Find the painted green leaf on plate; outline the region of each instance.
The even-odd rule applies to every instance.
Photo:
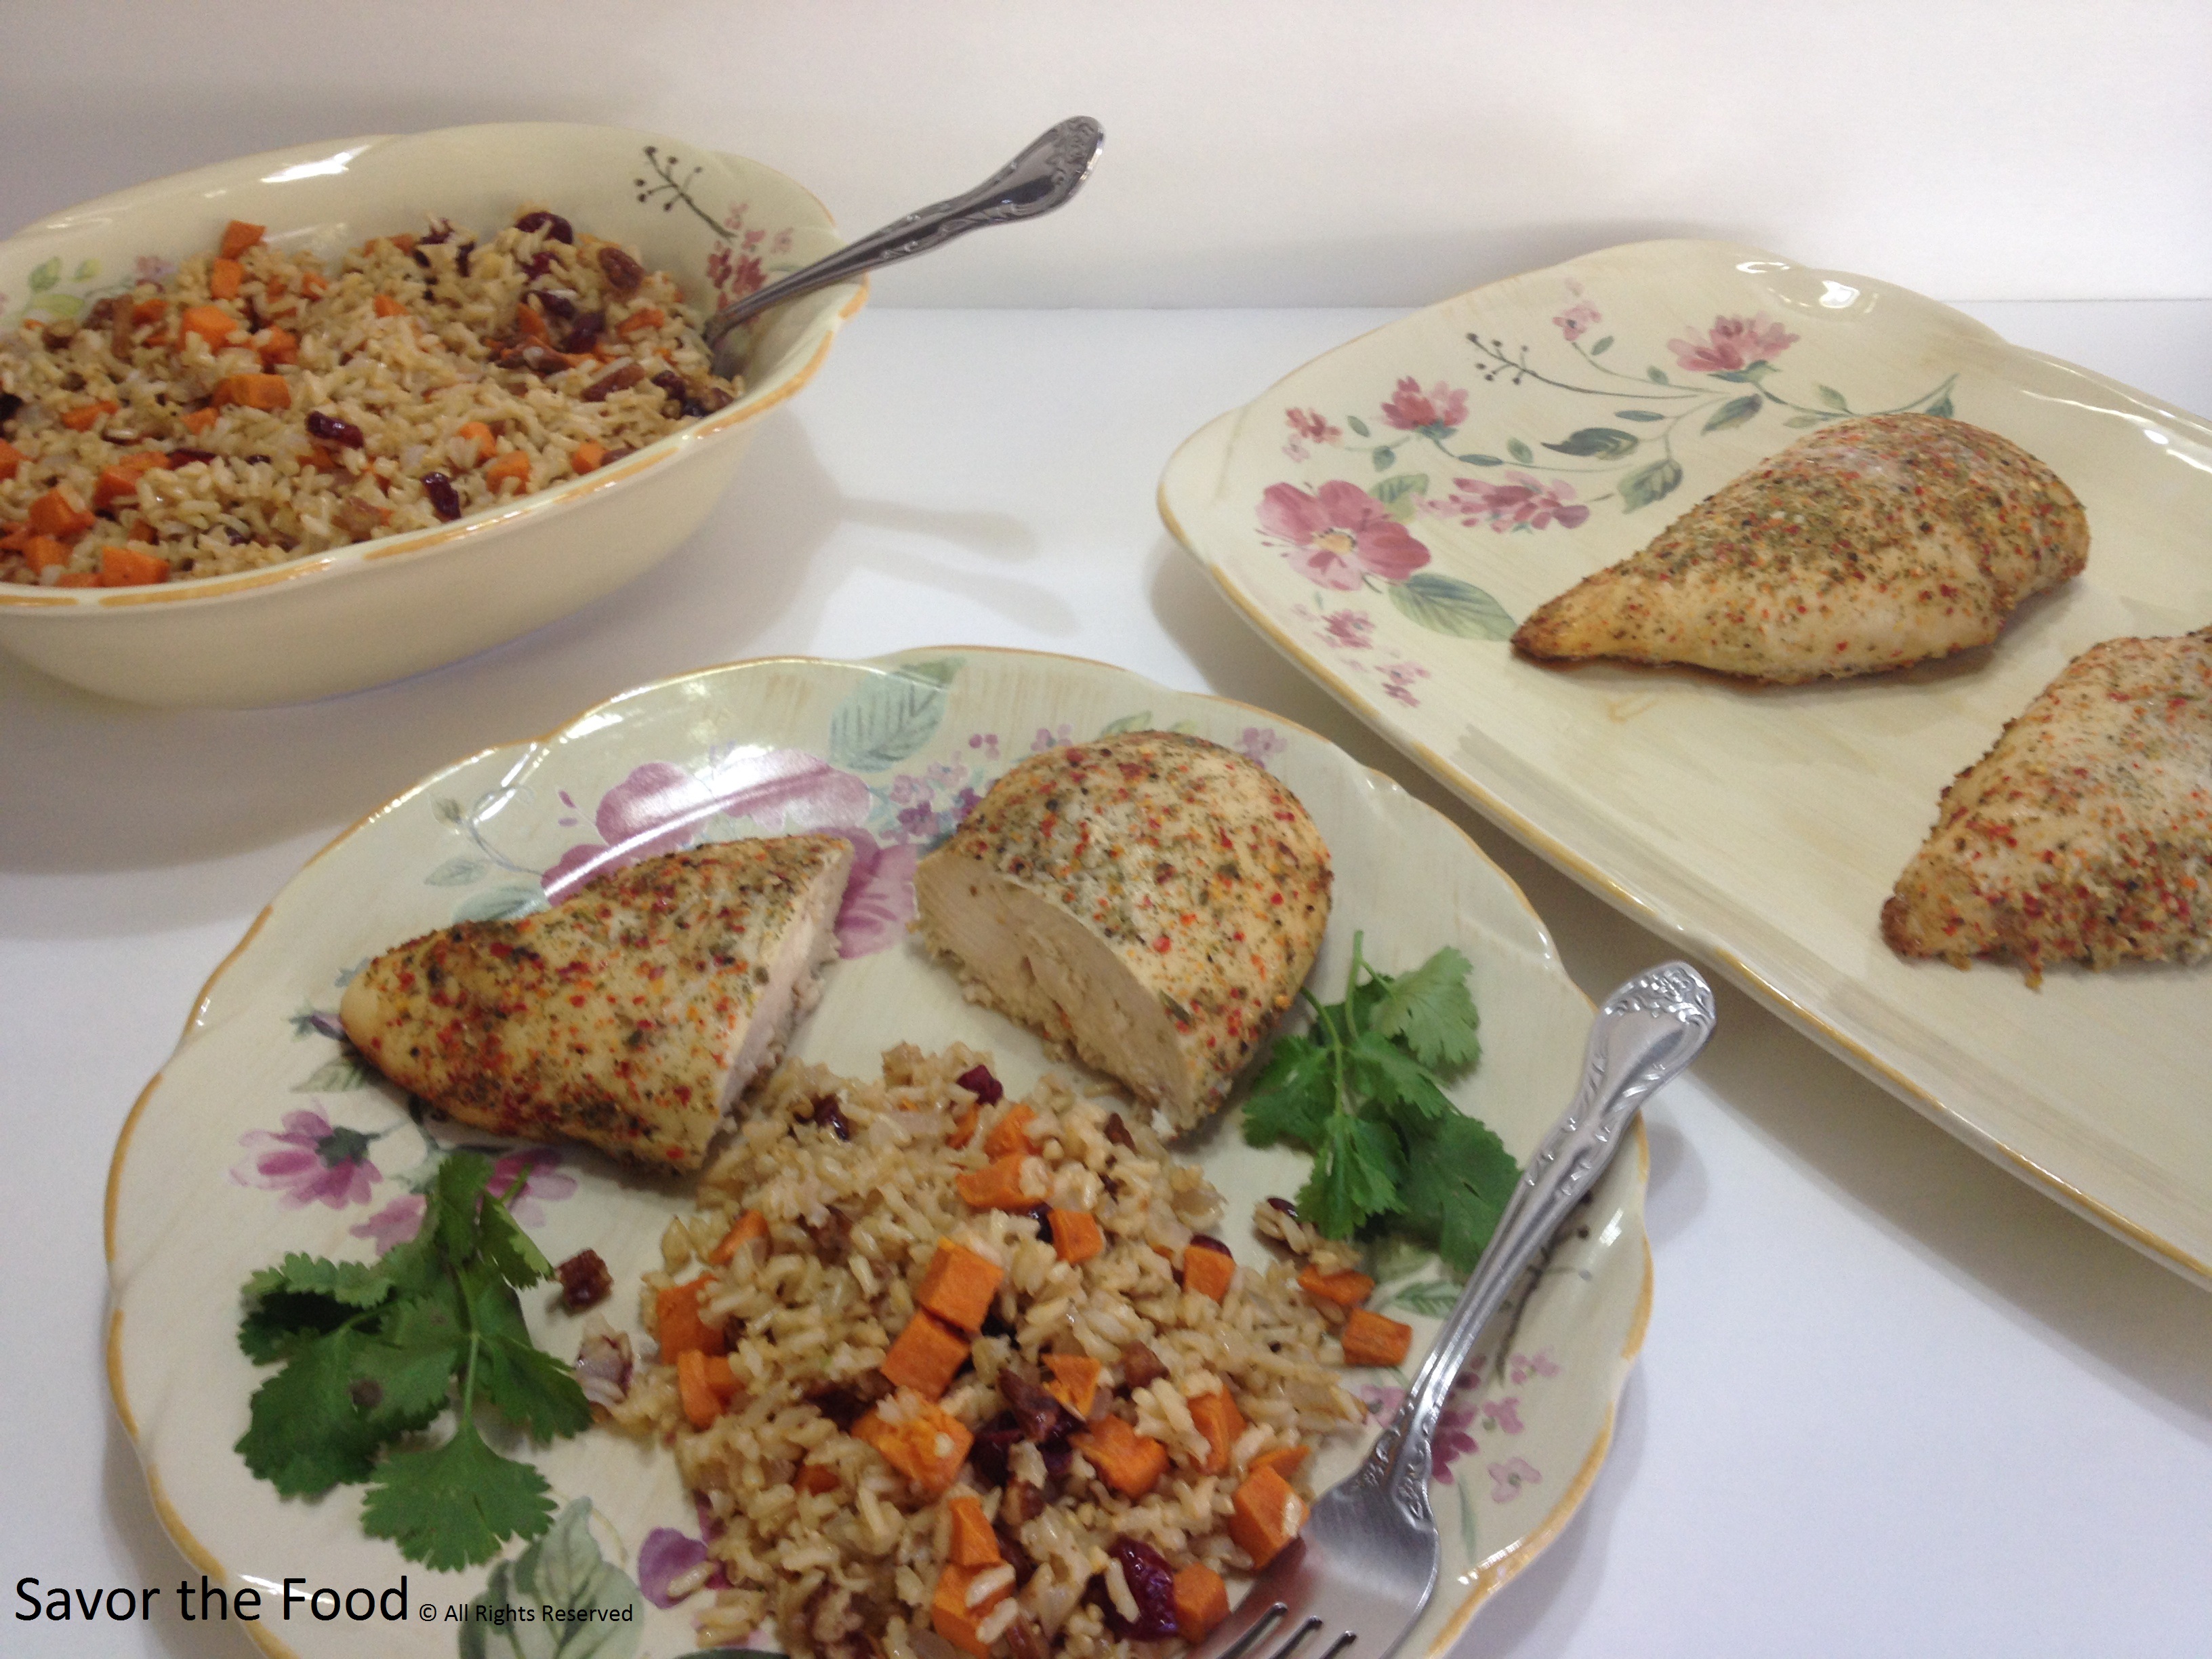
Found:
[[[1420,571],[1388,589],[1391,601],[1401,612],[1419,625],[1441,634],[1465,638],[1492,640],[1509,640],[1516,626],[1514,620],[1486,591],[1461,580],[1430,571]]]

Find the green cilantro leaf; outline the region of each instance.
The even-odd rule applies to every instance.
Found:
[[[1409,1175],[1403,1191],[1407,1229],[1435,1243],[1444,1263],[1462,1275],[1471,1271],[1493,1232],[1520,1176],[1519,1166],[1495,1134],[1479,1121],[1457,1114],[1422,1131],[1409,1145]]]
[[[357,1368],[362,1379],[374,1386],[375,1395],[368,1403],[374,1421],[388,1436],[426,1427],[451,1403],[455,1373],[466,1366],[469,1332],[438,1299],[410,1301],[394,1311],[380,1339],[365,1346]]]
[[[256,1297],[241,1320],[238,1339],[242,1351],[257,1364],[268,1364],[292,1357],[319,1338],[349,1325],[357,1315],[331,1297],[275,1290]]]
[[[1364,1028],[1400,1040],[1422,1065],[1444,1073],[1456,1073],[1473,1066],[1479,1058],[1478,1016],[1466,982],[1472,968],[1466,956],[1452,946],[1443,946],[1413,973],[1393,981]]]
[[[516,1222],[503,1202],[487,1202],[482,1206],[479,1219],[481,1256],[507,1284],[517,1289],[526,1288],[551,1276],[553,1265]]]
[[[302,1345],[280,1371],[263,1382],[251,1399],[248,1430],[235,1445],[254,1475],[270,1481],[285,1496],[316,1496],[339,1484],[368,1479],[383,1437],[366,1419],[354,1397],[355,1364],[364,1340],[357,1332],[341,1328]]]
[[[465,1414],[451,1439],[434,1449],[389,1455],[377,1467],[363,1505],[363,1528],[369,1535],[393,1540],[406,1558],[440,1571],[480,1565],[495,1556],[508,1539],[536,1537],[549,1529],[554,1510],[547,1481],[532,1466],[501,1456],[488,1445]]]
[[[1370,1030],[1364,1033],[1347,1049],[1346,1061],[1350,1081],[1368,1100],[1382,1108],[1393,1121],[1408,1127],[1416,1122],[1437,1120],[1453,1114],[1455,1109],[1427,1069],[1382,1036]]]
[[[1249,1144],[1264,1146],[1285,1139],[1310,1149],[1317,1139],[1327,1117],[1334,1110],[1334,1088],[1328,1053],[1307,1036],[1288,1036],[1277,1040],[1269,1060],[1244,1104],[1243,1133]]]
[[[492,1174],[492,1162],[481,1154],[465,1151],[450,1153],[440,1165],[433,1179],[419,1237],[432,1238],[448,1262],[462,1262],[477,1255],[479,1241],[479,1202]]]
[[[295,1252],[287,1255],[278,1267],[259,1270],[248,1279],[245,1292],[249,1299],[264,1299],[280,1291],[326,1297],[351,1309],[372,1308],[385,1300],[393,1289],[390,1278],[380,1263],[341,1262]]]
[[[1397,1189],[1404,1176],[1403,1158],[1395,1137],[1383,1126],[1340,1111],[1328,1116],[1316,1146],[1313,1172],[1296,1199],[1300,1214],[1328,1237],[1346,1238],[1373,1216],[1401,1209]]]

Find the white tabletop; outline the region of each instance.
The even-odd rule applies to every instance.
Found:
[[[0,1307],[0,1566],[15,1615],[14,1583],[173,1585],[181,1573],[106,1396],[101,1196],[112,1137],[207,977],[264,902],[318,846],[421,775],[469,750],[537,732],[627,685],[724,659],[790,652],[849,657],[936,642],[1027,647],[1108,659],[1172,685],[1240,696],[1318,728],[1451,812],[1528,892],[1583,988],[1596,995],[1668,948],[1447,798],[1278,658],[1163,532],[1152,489],[1175,441],[1304,360],[1391,314],[1358,311],[877,312],[862,314],[807,395],[769,419],[729,497],[665,565],[585,612],[479,658],[392,687],[307,707],[243,714],[149,712],[82,696],[0,660],[0,1074],[18,1153],[0,1180],[10,1284]],[[1462,1655],[2148,1654],[2202,1649],[2212,1606],[2212,1297],[2030,1191],[1737,994],[1723,990],[1721,1034],[1697,1069],[1650,1110],[1656,1308],[1608,1460],[1577,1518],[1473,1624]],[[2189,408],[2212,409],[2212,301],[1970,306],[2013,338],[2082,362]],[[32,1655],[242,1654],[237,1638],[162,1621],[132,1626],[8,1623],[0,1650]]]

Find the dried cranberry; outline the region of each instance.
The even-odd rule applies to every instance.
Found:
[[[1017,1528],[1002,1518],[994,1524],[994,1531],[1002,1561],[1014,1569],[1018,1583],[1026,1582],[1035,1569],[1035,1563],[1021,1541]],[[1023,1483],[1014,1482],[1012,1486],[1018,1487]]]
[[[462,245],[457,249],[455,256],[455,267],[458,274],[465,279],[471,273],[471,257],[477,245],[472,241]]]
[[[574,233],[568,221],[561,216],[540,209],[526,215],[516,222],[515,228],[526,234],[544,229],[551,240],[573,246],[574,242]]]
[[[426,271],[432,268],[429,257],[418,247],[410,250],[410,258]]]
[[[1042,1445],[1079,1431],[1084,1425],[1055,1398],[1016,1367],[1007,1365],[999,1373],[998,1388],[1027,1438]]]
[[[23,398],[13,393],[0,393],[0,425],[12,421],[22,407]]]
[[[1005,1486],[1008,1478],[1008,1460],[1012,1446],[1025,1437],[1012,1413],[1003,1413],[976,1431],[968,1460],[969,1466],[987,1486]]]
[[[1025,1212],[1037,1224],[1039,1239],[1048,1243],[1054,1242],[1050,1218],[1051,1212],[1049,1206],[1040,1204],[1033,1206]]]
[[[587,354],[592,350],[605,326],[605,312],[594,311],[579,314],[563,339],[562,349],[572,355]]]
[[[540,249],[524,264],[526,276],[533,279],[545,275],[557,265],[559,257],[549,249]]]
[[[979,1064],[959,1076],[956,1080],[957,1085],[975,1096],[979,1104],[988,1106],[998,1103],[1004,1097],[1004,1086],[986,1066]]]
[[[1122,1350],[1119,1360],[1125,1382],[1132,1389],[1147,1386],[1167,1374],[1166,1368],[1153,1351],[1143,1343],[1131,1343]]]
[[[1104,1134],[1109,1143],[1125,1149],[1134,1150],[1133,1139],[1125,1121],[1118,1112],[1110,1114],[1104,1128]]]
[[[689,390],[682,377],[673,370],[664,370],[653,376],[652,383],[680,404],[688,398]]]
[[[591,385],[581,395],[581,400],[589,403],[601,402],[613,392],[633,386],[644,378],[644,368],[635,361],[626,361]]]
[[[645,270],[641,263],[619,247],[609,245],[601,246],[598,252],[598,261],[609,284],[616,292],[626,294],[635,290],[644,281]]]
[[[532,373],[543,376],[553,375],[562,372],[570,366],[564,356],[533,342],[524,347],[520,354],[520,365]]]
[[[851,1138],[850,1126],[842,1112],[837,1098],[833,1095],[824,1095],[813,1100],[810,1120],[815,1125],[827,1129],[842,1141],[849,1141]]]
[[[1233,1261],[1233,1254],[1229,1246],[1223,1241],[1212,1236],[1201,1234],[1193,1234],[1188,1248],[1214,1251]]]
[[[1139,1611],[1134,1621],[1123,1618],[1109,1594],[1104,1609],[1108,1622],[1122,1638],[1138,1640],[1163,1640],[1176,1636],[1172,1570],[1157,1548],[1139,1540],[1125,1536],[1114,1538],[1106,1547],[1108,1555],[1121,1565],[1124,1579]]]
[[[893,1392],[893,1387],[879,1370],[871,1370],[842,1380],[816,1384],[805,1389],[804,1397],[842,1431],[848,1431],[878,1401]]]
[[[196,462],[213,462],[216,458],[214,453],[193,448],[178,448],[168,451],[167,458],[170,467],[174,469]]]
[[[1297,1212],[1295,1202],[1286,1198],[1271,1195],[1266,1201],[1271,1207],[1283,1214],[1296,1218]]]
[[[453,234],[453,227],[449,220],[440,218],[431,221],[434,227],[433,230],[416,239],[417,246],[437,244],[449,240]]]
[[[556,289],[535,291],[533,295],[539,307],[547,315],[566,320],[574,318],[576,313],[574,295],[566,290]]]
[[[598,1253],[587,1248],[560,1263],[556,1270],[562,1288],[563,1303],[571,1311],[579,1311],[598,1304],[611,1292],[611,1273]]]
[[[325,442],[349,447],[365,447],[365,437],[358,426],[349,421],[317,410],[309,412],[306,418],[306,429],[311,436]]]
[[[451,522],[462,515],[462,503],[449,477],[441,471],[433,471],[424,475],[421,482],[423,491],[437,517]]]

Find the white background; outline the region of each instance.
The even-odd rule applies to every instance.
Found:
[[[1317,726],[1418,787],[1419,779],[1274,657],[1160,532],[1150,489],[1172,445],[1202,421],[1401,307],[1614,241],[1661,234],[1726,235],[1958,301],[2003,331],[2194,409],[2212,407],[2212,6],[2196,4],[1302,3],[828,5],[13,5],[0,81],[0,223],[12,224],[155,174],[295,141],[513,118],[620,122],[759,156],[813,186],[852,233],[972,182],[1054,118],[1093,113],[1110,135],[1096,181],[1068,212],[885,274],[815,388],[769,421],[729,498],[667,565],[580,615],[467,663],[350,699],[258,714],[161,714],[82,696],[0,659],[0,1653],[240,1655],[243,1645],[167,1621],[129,1631],[15,1624],[14,1582],[173,1584],[179,1572],[105,1397],[99,1204],[114,1132],[210,972],[266,898],[332,833],[454,756],[542,730],[627,685],[716,660],[788,650],[850,656],[942,641],[1024,645],[1109,659],[1172,684],[1243,696]],[[2212,1617],[2212,1297],[2094,1232],[1729,993],[1715,1048],[1651,1113],[1656,1311],[1609,1463],[1560,1540],[1475,1621],[1462,1656],[2126,1655],[2203,1651]],[[1554,927],[1570,969],[1595,994],[1668,949],[1462,811]]]

